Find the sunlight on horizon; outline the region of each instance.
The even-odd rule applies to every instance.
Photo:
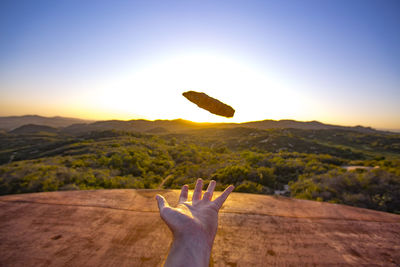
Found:
[[[255,69],[246,64],[221,55],[199,53],[201,54],[184,54],[172,56],[163,60],[150,64],[122,79],[109,81],[95,90],[91,90],[82,96],[81,103],[92,103],[91,107],[86,105],[86,110],[97,110],[104,114],[119,114],[119,117],[126,119],[130,117],[154,120],[159,119],[175,119],[179,118],[197,122],[239,122],[269,119],[293,118],[300,119],[307,114],[305,98],[286,88],[282,82],[271,76],[264,70]],[[230,119],[214,115],[198,107],[183,97],[182,93],[190,90],[203,92],[233,107],[236,111],[234,117]]]
[[[48,116],[57,116],[74,117],[92,120],[130,120],[134,119],[163,120],[183,119],[195,122],[219,122],[226,123],[233,122],[237,123],[270,119],[274,120],[289,119],[304,121],[316,120],[324,123],[348,126],[362,125],[370,126],[373,121],[375,127],[388,128],[389,122],[381,120],[379,116],[375,118],[369,117],[367,122],[363,117],[358,117],[355,124],[354,115],[349,116],[346,110],[336,109],[337,103],[320,101],[315,95],[307,95],[304,86],[297,84],[292,80],[285,79],[265,66],[261,67],[231,56],[214,53],[191,53],[172,54],[167,57],[151,61],[139,68],[132,67],[130,71],[99,78],[96,82],[81,83],[74,91],[62,97],[55,94],[38,95],[34,94],[21,101],[7,100],[5,108],[13,115],[23,115],[28,114],[18,112],[22,108],[31,110],[27,113]],[[226,118],[212,114],[198,107],[183,97],[182,93],[191,90],[203,92],[235,108],[235,114],[233,118]]]

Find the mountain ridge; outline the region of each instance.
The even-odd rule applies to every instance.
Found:
[[[27,124],[57,128],[66,133],[80,133],[101,130],[116,130],[140,132],[151,132],[155,129],[165,132],[176,132],[206,128],[226,128],[241,127],[261,129],[291,128],[298,129],[317,130],[332,129],[356,131],[363,133],[393,133],[389,131],[378,130],[371,127],[359,126],[346,126],[327,124],[315,120],[311,121],[298,121],[289,119],[277,120],[272,120],[268,119],[259,121],[254,121],[239,123],[202,123],[194,122],[182,119],[166,120],[154,120],[154,121],[142,119],[122,120],[102,120],[96,121],[56,116],[52,117],[46,117],[35,115],[26,115],[22,116],[14,116],[0,117],[0,130],[4,130],[9,132]]]
[[[10,131],[27,124],[32,124],[46,126],[59,128],[60,127],[65,127],[77,123],[89,123],[94,121],[75,118],[63,117],[60,116],[48,117],[36,115],[25,115],[21,116],[0,116],[0,130]]]
[[[9,133],[16,134],[33,134],[43,132],[51,133],[55,133],[59,132],[59,129],[54,127],[43,125],[30,124],[26,124],[24,125],[23,125],[10,131],[9,132]]]

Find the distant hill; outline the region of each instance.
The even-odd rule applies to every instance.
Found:
[[[17,128],[24,125],[29,124],[48,126],[57,128],[61,127],[65,127],[73,124],[80,123],[89,123],[94,121],[92,121],[73,118],[59,117],[60,116],[52,117],[46,117],[35,115],[26,115],[22,116],[14,116],[0,117],[0,130],[4,130],[9,131]]]
[[[76,124],[69,126],[62,130],[63,132],[73,134],[86,133],[86,132],[102,130],[117,130],[121,131],[142,132],[151,132],[157,129],[162,129],[162,132],[179,132],[197,129],[213,127],[222,125],[226,124],[206,123],[197,123],[180,119],[175,120],[158,120],[154,121],[142,120],[136,120],[124,121],[120,120],[98,121],[93,123],[85,124]]]
[[[46,133],[57,133],[59,130],[56,128],[48,126],[31,124],[27,124],[10,131],[10,133],[17,134],[27,134]]]
[[[359,126],[351,127],[325,124],[317,121],[305,122],[290,120],[281,120],[277,121],[273,120],[269,120],[241,123],[197,123],[180,119],[175,120],[158,120],[154,121],[142,120],[136,120],[124,121],[118,120],[102,121],[86,124],[76,124],[66,127],[62,132],[71,133],[82,133],[99,130],[115,130],[139,132],[147,132],[156,129],[162,129],[162,132],[178,132],[209,128],[231,128],[242,127],[260,129],[274,129],[278,128],[283,129],[287,128],[309,130],[347,130],[365,133],[391,133],[372,129],[374,128]]]
[[[263,129],[280,128],[292,128],[296,129],[315,130],[333,130],[331,129],[340,130],[350,130],[365,133],[372,133],[383,132],[374,129],[370,127],[356,126],[352,127],[326,124],[316,121],[309,121],[305,122],[292,120],[281,120],[277,121],[273,120],[262,120],[264,121],[259,121],[243,123],[242,126],[253,128]]]
[[[24,125],[31,124],[47,126],[57,128],[62,128],[61,132],[72,134],[79,134],[94,131],[112,130],[136,132],[163,133],[167,133],[180,132],[208,128],[228,128],[241,127],[261,129],[274,129],[278,128],[283,129],[288,128],[310,130],[348,130],[363,133],[390,133],[390,132],[377,130],[370,127],[356,126],[352,127],[326,124],[316,121],[307,121],[307,122],[291,120],[268,120],[240,123],[197,123],[181,119],[171,120],[159,120],[151,121],[142,119],[125,121],[121,120],[91,121],[73,118],[55,117],[45,117],[34,115],[22,116],[0,117],[0,130],[10,131]]]

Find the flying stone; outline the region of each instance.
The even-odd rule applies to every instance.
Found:
[[[230,106],[216,99],[211,97],[204,93],[200,92],[190,91],[188,91],[181,94],[185,97],[190,101],[194,103],[199,107],[208,111],[211,113],[221,116],[222,116],[230,118],[234,116],[235,110]]]

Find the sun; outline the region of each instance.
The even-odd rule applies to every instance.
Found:
[[[153,120],[158,119],[175,119],[180,118],[197,122],[239,122],[271,118],[272,119],[290,117],[301,109],[301,97],[285,88],[265,70],[255,68],[245,62],[221,55],[202,53],[184,54],[172,56],[150,64],[132,73],[122,80],[115,81],[104,86],[97,92],[96,99],[100,107],[116,114],[126,117],[130,115]],[[216,98],[233,107],[236,111],[234,118],[230,119],[214,115],[198,107],[184,98],[181,93],[189,90],[204,92],[210,96]]]

